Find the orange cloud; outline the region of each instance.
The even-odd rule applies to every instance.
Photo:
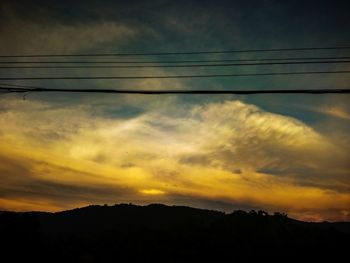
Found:
[[[34,210],[59,210],[92,203],[105,203],[125,201],[146,201],[148,195],[150,201],[169,202],[176,196],[187,196],[204,200],[217,200],[229,203],[239,203],[271,210],[285,211],[299,218],[337,219],[347,217],[350,200],[349,188],[350,182],[346,175],[349,169],[345,161],[348,157],[346,151],[312,128],[293,118],[270,113],[240,101],[230,101],[195,106],[186,113],[174,116],[161,109],[157,112],[149,111],[132,118],[109,118],[92,114],[92,109],[87,106],[59,107],[37,101],[3,100],[0,116],[0,170],[2,174],[0,190],[0,207],[4,209]],[[311,184],[317,178],[317,183]]]

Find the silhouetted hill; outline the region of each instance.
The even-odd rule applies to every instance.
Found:
[[[348,255],[348,247],[350,243],[350,223],[311,223],[294,220],[282,214],[269,215],[263,211],[253,212],[236,211],[230,214],[214,211],[177,206],[168,206],[157,204],[142,206],[121,204],[113,206],[91,206],[55,213],[33,212],[22,213],[8,212],[0,212],[0,231],[2,243],[2,258],[9,257],[13,262],[20,259],[28,261],[33,259],[37,262],[134,262],[182,262],[186,261],[195,262],[203,261],[220,262],[246,262],[250,260],[289,261],[297,261],[324,259],[336,261]]]

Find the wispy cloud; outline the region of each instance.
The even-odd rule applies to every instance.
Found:
[[[350,120],[350,113],[344,109],[340,106],[335,105],[333,106],[329,106],[314,108],[312,108],[313,111],[328,115],[334,117],[346,120]]]
[[[157,111],[149,110],[129,118],[107,117],[93,114],[94,108],[87,105],[59,107],[38,101],[2,100],[2,110],[0,115],[1,173],[11,177],[2,177],[0,206],[7,208],[28,209],[35,208],[55,210],[94,202],[143,201],[147,200],[169,202],[178,196],[186,196],[197,199],[244,204],[248,207],[262,207],[269,210],[283,210],[301,218],[310,212],[321,218],[332,218],[328,211],[332,208],[334,218],[343,218],[350,199],[350,195],[342,190],[350,185],[349,180],[344,175],[350,170],[345,161],[349,157],[347,153],[310,127],[293,118],[267,112],[255,106],[235,100],[219,103],[197,104],[175,114],[168,110],[177,105],[174,101]],[[72,189],[77,189],[78,194],[72,195]],[[311,185],[312,180],[319,182]]]
[[[0,28],[2,36],[2,42],[0,46],[0,52],[3,54],[33,54],[37,53],[44,54],[66,53],[83,52],[87,50],[98,50],[104,45],[112,45],[115,50],[139,34],[139,30],[129,25],[112,21],[95,20],[89,23],[72,23],[48,19],[45,23],[19,17],[15,13],[9,12],[3,12],[2,14],[6,23],[0,24]]]

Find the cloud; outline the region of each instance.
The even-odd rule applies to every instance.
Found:
[[[161,195],[165,194],[165,192],[161,190],[155,189],[144,189],[140,191],[142,193],[146,195]]]
[[[275,170],[277,174],[296,178],[300,183],[314,180],[338,177],[346,177],[349,167],[347,160],[348,156],[346,148],[341,148],[333,144],[332,140],[320,134],[312,128],[293,118],[271,113],[265,112],[255,106],[245,104],[239,101],[226,101],[228,102],[200,106],[195,109],[193,116],[199,120],[197,129],[192,129],[198,131],[198,140],[202,140],[201,144],[202,150],[196,151],[205,155],[190,155],[183,161],[201,162],[218,166],[232,171],[237,170],[257,171],[265,169]]]
[[[329,107],[331,106],[327,106],[325,107],[313,108],[314,111],[318,112],[334,117],[346,120],[350,120],[350,113],[341,107],[339,106],[335,106]]]
[[[2,14],[3,23],[0,24],[0,29],[2,36],[2,41],[0,47],[1,54],[24,54],[47,53],[49,54],[83,52],[89,50],[95,50],[100,48],[104,45],[109,45],[113,44],[114,50],[118,49],[121,45],[126,43],[138,35],[139,31],[134,27],[125,24],[112,21],[96,20],[88,22],[70,22],[63,20],[57,20],[49,18],[44,22],[41,20],[34,20],[19,16],[14,10],[3,7]],[[42,14],[38,14],[40,17]]]
[[[290,117],[267,112],[253,105],[234,100],[186,106],[183,110],[174,112],[168,109],[182,106],[175,101],[169,101],[167,107],[161,107],[156,111],[151,109],[132,116],[106,116],[96,113],[96,105],[80,104],[73,106],[62,106],[31,100],[2,100],[0,118],[0,141],[1,145],[0,172],[11,176],[2,178],[0,189],[1,197],[0,206],[21,209],[39,208],[52,210],[65,209],[90,202],[110,202],[124,200],[144,202],[151,201],[173,203],[181,196],[199,200],[207,200],[208,204],[215,201],[249,207],[259,207],[272,211],[286,211],[299,218],[311,214],[319,219],[332,218],[344,218],[349,202],[348,153],[332,141],[304,123]],[[31,200],[32,204],[25,204]]]

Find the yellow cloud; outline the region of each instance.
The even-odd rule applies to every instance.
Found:
[[[50,210],[65,209],[94,202],[143,201],[149,195],[152,201],[169,202],[177,196],[186,196],[206,200],[217,200],[230,203],[238,203],[270,210],[282,210],[300,218],[343,218],[350,202],[350,194],[339,189],[349,187],[349,180],[343,176],[348,170],[347,165],[332,160],[338,157],[347,158],[332,142],[307,125],[293,118],[266,112],[255,106],[238,101],[229,101],[196,106],[182,115],[174,116],[162,111],[156,112],[150,111],[132,118],[107,118],[90,114],[93,110],[87,106],[59,107],[35,101],[3,100],[0,116],[0,172],[9,176],[1,178],[0,191],[0,207],[5,209],[34,210]],[[312,171],[319,173],[318,180],[319,186],[310,184],[310,177],[315,176]],[[331,180],[337,187],[330,189],[325,187]],[[338,212],[332,217],[330,210]],[[53,191],[59,187],[63,192]]]
[[[165,192],[161,190],[157,189],[143,189],[139,191],[143,194],[150,195],[161,195],[165,194]]]
[[[316,111],[332,116],[347,120],[350,120],[350,113],[341,108],[341,107],[334,106],[332,107],[325,107],[317,109],[316,110]]]

